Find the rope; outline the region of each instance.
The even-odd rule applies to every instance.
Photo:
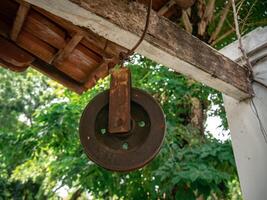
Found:
[[[126,53],[122,52],[121,52],[119,56],[120,56],[120,61],[121,67],[123,63],[128,59],[129,59],[130,56],[134,54],[135,50],[138,48],[145,38],[146,35],[148,30],[150,18],[153,2],[153,0],[149,0],[148,4],[147,13],[146,22],[144,30],[142,34],[142,35],[139,40],[133,48]]]

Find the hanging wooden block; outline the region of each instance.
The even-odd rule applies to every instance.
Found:
[[[131,120],[130,105],[131,97],[130,93],[131,89],[131,79],[130,70],[126,68],[121,68],[113,71],[111,75],[111,81],[109,98],[109,132],[112,133],[125,133],[130,131],[131,129]]]

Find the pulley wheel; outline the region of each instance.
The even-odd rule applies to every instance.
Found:
[[[81,118],[80,125],[80,139],[86,153],[89,158],[90,159],[100,166],[109,170],[123,172],[132,171],[142,167],[152,160],[156,156],[159,151],[163,141],[165,133],[165,118],[162,109],[152,96],[141,90],[137,89],[131,89],[131,116],[132,128],[128,133],[122,134],[108,133],[109,90],[108,90],[95,97],[86,107]]]

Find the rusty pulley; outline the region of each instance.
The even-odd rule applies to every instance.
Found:
[[[145,29],[138,43],[129,51],[121,54],[119,59],[107,59],[103,64],[108,66],[112,62],[119,63],[121,68],[111,73],[111,79],[110,90],[104,92],[95,97],[86,107],[80,122],[80,139],[83,146],[88,157],[97,164],[109,170],[123,172],[131,171],[142,167],[152,160],[159,151],[163,141],[165,133],[165,119],[162,109],[152,96],[141,90],[131,88],[131,73],[129,69],[122,67],[123,61],[131,55],[142,42],[148,29],[150,12],[152,7],[152,0],[149,0],[148,12]]]
[[[122,172],[131,171],[142,167],[153,159],[159,151],[163,141],[165,133],[165,120],[163,112],[160,106],[150,95],[143,91],[138,89],[131,89],[131,128],[129,132],[122,134],[109,133],[108,128],[109,104],[109,91],[105,91],[94,98],[87,106],[82,116],[80,126],[80,139],[83,146],[88,157],[97,164],[109,170]]]

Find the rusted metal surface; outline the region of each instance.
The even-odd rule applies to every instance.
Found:
[[[131,86],[131,74],[129,69],[124,67],[119,69],[115,69],[111,74],[110,94],[109,95],[109,115],[108,122],[109,120],[109,125],[108,129],[110,133],[122,133],[129,132],[131,128],[131,115],[130,111],[131,97],[131,92],[130,94]]]
[[[108,113],[109,91],[105,91],[94,98],[87,106],[82,116],[80,123],[80,139],[85,151],[85,152],[90,159],[100,166],[109,170],[123,172],[131,171],[143,167],[148,163],[156,156],[159,151],[163,141],[165,133],[165,119],[162,110],[157,102],[148,94],[138,89],[132,89],[131,94],[131,119],[132,129],[127,133],[122,135],[118,134],[108,133]]]

